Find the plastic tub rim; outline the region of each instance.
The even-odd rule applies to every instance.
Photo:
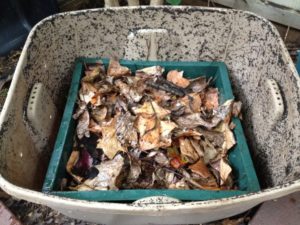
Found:
[[[177,214],[179,209],[183,214],[185,209],[191,214],[190,210],[209,209],[229,206],[238,203],[246,202],[250,200],[257,200],[256,204],[292,193],[300,190],[300,182],[299,180],[291,182],[271,188],[260,191],[255,193],[251,193],[235,197],[225,198],[217,200],[198,201],[179,203],[169,203],[151,204],[137,205],[125,203],[100,202],[83,200],[79,200],[55,196],[36,191],[31,190],[17,186],[7,181],[0,174],[0,182],[1,186],[7,193],[25,200],[28,199],[33,202],[40,204],[46,201],[49,206],[59,204],[60,207],[67,206],[92,209],[104,210],[109,212],[114,214],[133,213],[136,215],[150,215],[154,212],[161,212],[163,215],[174,212],[172,213]]]

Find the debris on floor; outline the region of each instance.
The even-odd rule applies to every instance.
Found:
[[[300,218],[300,191],[281,198],[263,203],[254,216],[249,225],[294,225],[299,224]]]
[[[22,225],[21,223],[4,204],[1,200],[0,203],[0,224],[3,225]]]

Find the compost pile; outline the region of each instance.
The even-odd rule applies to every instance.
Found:
[[[70,190],[107,190],[130,189],[191,189],[224,190],[236,188],[231,174],[232,170],[228,162],[227,156],[228,152],[236,143],[232,130],[235,126],[231,120],[232,116],[240,116],[241,103],[230,100],[219,106],[219,94],[218,89],[212,86],[213,81],[202,76],[190,80],[183,77],[183,71],[172,70],[166,73],[161,66],[153,66],[138,70],[133,74],[129,68],[120,65],[119,61],[111,58],[107,71],[101,62],[94,64],[85,65],[84,75],[81,82],[76,111],[73,117],[77,122],[76,134],[74,147],[66,167],[67,171],[73,178],[64,185]]]

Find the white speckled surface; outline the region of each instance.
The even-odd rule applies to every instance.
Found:
[[[39,157],[25,125],[26,117],[24,110],[30,89],[35,82],[42,82],[52,94],[53,100],[61,111],[65,101],[74,61],[77,56],[100,57],[117,56],[121,58],[134,59],[146,59],[149,54],[149,49],[145,48],[147,36],[141,34],[140,29],[162,29],[168,31],[156,34],[158,60],[202,61],[224,61],[228,66],[235,96],[244,103],[244,127],[262,187],[275,189],[268,189],[261,195],[267,195],[269,199],[273,196],[283,195],[299,187],[300,169],[300,82],[291,60],[276,29],[266,20],[251,13],[233,10],[190,7],[173,7],[144,8],[122,8],[90,10],[60,14],[46,19],[36,26],[29,36],[18,65],[8,98],[0,117],[1,136],[0,141],[0,157],[1,163],[0,170],[3,177],[14,184],[24,187],[33,187],[35,182],[32,177],[38,169],[32,161],[33,166],[27,165],[30,160]],[[273,79],[277,82],[284,106],[283,116],[274,116],[274,102],[266,85],[267,79]],[[229,199],[226,204],[231,205],[226,212],[217,216],[233,214],[257,204],[259,193],[254,196],[239,197],[241,202],[248,203],[241,206]],[[12,157],[20,151],[24,152],[26,160]],[[12,166],[15,162],[19,163],[18,168],[23,171],[21,177]],[[219,207],[227,201],[219,200]],[[205,221],[200,219],[199,214],[194,221]],[[19,139],[11,138],[13,134],[18,135]],[[7,190],[8,184],[3,184],[2,188]],[[23,198],[28,198],[28,194],[22,193]],[[215,212],[222,209],[217,207],[211,212]],[[39,202],[45,202],[41,194]],[[69,200],[65,203],[72,205],[73,201]],[[284,187],[275,186],[285,183]],[[201,209],[204,203],[198,203]],[[295,188],[292,183],[286,183],[295,181]],[[9,191],[16,194],[16,190]],[[25,181],[23,177],[28,177]]]

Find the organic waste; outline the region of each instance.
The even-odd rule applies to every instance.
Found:
[[[161,66],[154,66],[138,70],[134,73],[128,68],[121,65],[118,60],[111,59],[106,71],[101,61],[94,64],[85,65],[85,70],[81,82],[77,104],[77,109],[73,117],[77,122],[75,143],[66,167],[67,172],[71,175],[72,179],[68,181],[64,188],[71,190],[107,190],[130,189],[193,189],[220,190],[237,189],[232,174],[232,169],[228,161],[228,152],[236,143],[232,130],[235,126],[231,120],[233,116],[240,116],[241,103],[228,100],[220,105],[218,89],[213,87],[213,81],[202,76],[195,79],[188,79],[183,76],[184,71],[171,70],[167,72]]]

